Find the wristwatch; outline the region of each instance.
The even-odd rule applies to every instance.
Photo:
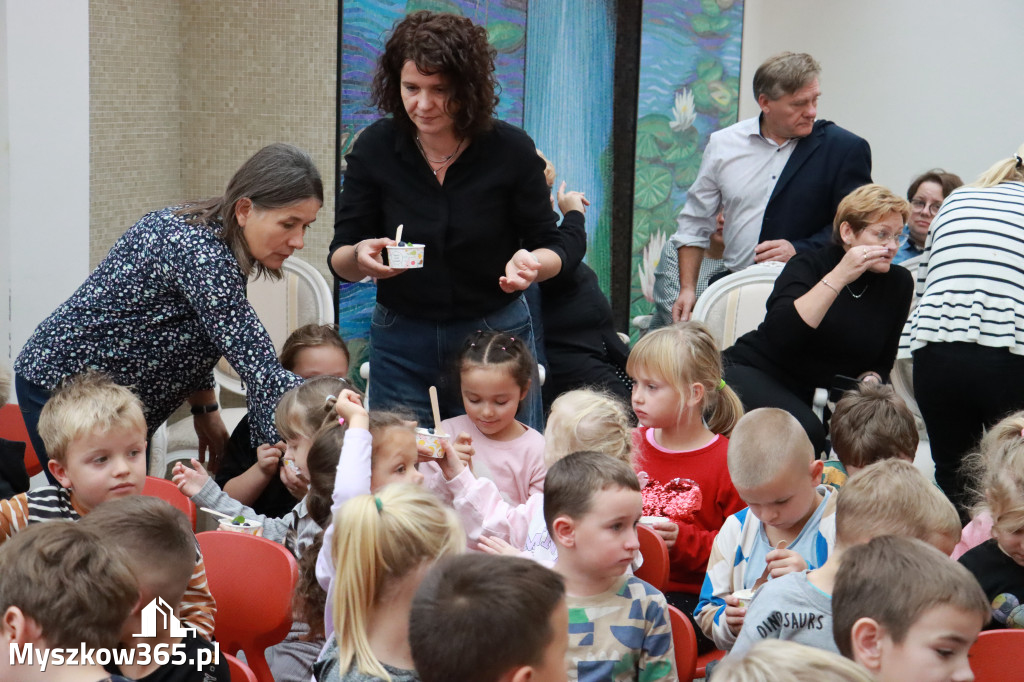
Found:
[[[212,404],[200,405],[193,405],[189,408],[192,415],[199,415],[211,413],[217,411],[220,406],[216,403],[210,403]]]

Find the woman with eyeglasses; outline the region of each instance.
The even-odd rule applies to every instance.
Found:
[[[948,173],[941,169],[932,169],[915,178],[908,188],[907,197],[911,205],[911,214],[902,234],[905,240],[892,261],[897,264],[922,254],[931,223],[945,199],[955,189],[963,185],[961,178],[953,173]]]
[[[962,478],[958,474],[962,458],[975,448],[985,428],[1009,413],[1024,408],[1024,204],[1024,144],[1015,154],[992,165],[976,182],[952,192],[932,222],[929,239],[918,270],[917,287],[919,302],[907,323],[900,345],[899,357],[913,359],[913,379],[915,395],[928,433],[937,482],[963,513],[969,503]]]
[[[723,352],[725,381],[738,393],[747,411],[761,406],[786,409],[800,421],[819,455],[826,451],[826,429],[810,407],[816,388],[860,381],[887,382],[896,355],[900,334],[909,311],[913,290],[912,278],[908,270],[891,266],[902,239],[903,228],[911,211],[908,202],[881,185],[869,184],[854,190],[840,202],[833,224],[833,244],[818,251],[796,254],[781,271],[768,300],[765,321],[755,330],[744,335]]]

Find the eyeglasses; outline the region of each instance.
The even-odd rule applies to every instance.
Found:
[[[896,233],[890,233],[880,230],[872,230],[868,232],[877,240],[880,245],[885,245],[891,241],[899,248],[906,244],[907,238],[902,232]]]
[[[935,216],[940,208],[942,202],[929,204],[917,199],[915,199],[910,202],[912,207],[916,211],[925,211],[931,216]]]

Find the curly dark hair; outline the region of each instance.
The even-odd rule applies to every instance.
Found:
[[[473,24],[468,18],[446,13],[436,13],[423,10],[412,13],[396,23],[378,62],[372,83],[371,100],[383,114],[391,114],[402,125],[411,129],[413,125],[406,112],[401,97],[401,70],[407,61],[413,61],[421,73],[429,75],[439,73],[447,79],[451,93],[445,109],[453,114],[455,131],[459,136],[471,137],[490,128],[494,111],[499,101],[500,87],[494,74],[496,50],[489,44],[486,29]]]

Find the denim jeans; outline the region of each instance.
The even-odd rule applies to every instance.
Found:
[[[38,433],[38,423],[41,410],[50,397],[50,391],[23,378],[20,374],[15,374],[15,387],[19,405],[32,446],[36,453],[47,479],[51,485],[59,486],[57,481],[50,472],[48,466],[49,459],[42,440]]]
[[[370,334],[370,377],[369,400],[371,409],[388,409],[403,408],[413,412],[422,425],[434,426],[428,392],[429,385],[437,386],[442,419],[465,414],[459,386],[457,359],[467,338],[477,330],[506,332],[521,340],[536,358],[536,351],[530,313],[525,299],[521,296],[508,305],[482,318],[439,321],[399,314],[377,303],[373,313]],[[539,431],[543,430],[543,413],[539,381],[536,370],[527,396],[520,405],[517,415],[520,421]]]

